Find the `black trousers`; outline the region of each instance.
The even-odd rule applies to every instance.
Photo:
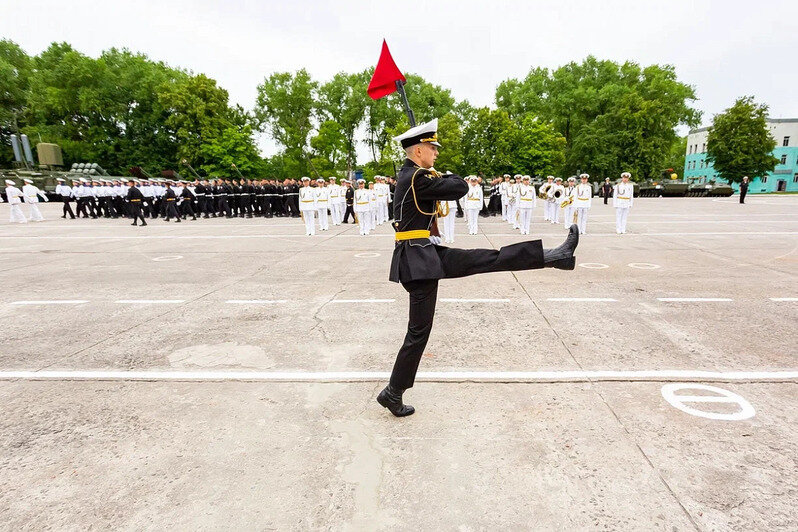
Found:
[[[740,198],[739,202],[742,204],[744,203],[745,197],[747,193],[747,191],[743,191],[741,190],[740,194]]]
[[[229,205],[226,197],[222,196],[219,201],[219,206],[218,204],[219,211],[219,215],[221,216],[226,214],[227,218],[232,216],[232,211]]]
[[[179,215],[174,201],[164,201],[165,205],[165,217],[166,221],[173,217],[179,220],[181,215]]]
[[[403,390],[413,387],[418,367],[432,329],[437,299],[438,279],[403,281],[402,285],[409,294],[409,318],[406,336],[397,356],[390,379],[390,384],[395,388]],[[440,246],[436,247],[442,263],[446,278],[457,278],[481,273],[538,269],[544,267],[542,241],[535,240],[509,246],[500,250],[488,249],[473,249],[469,250],[450,248]]]
[[[137,224],[139,218],[143,224],[147,224],[141,210],[141,202],[131,202],[129,205],[129,211],[132,218],[134,224]]]
[[[354,212],[353,207],[352,205],[347,205],[346,208],[345,214],[343,219],[343,223],[348,223],[350,213],[353,219],[353,223],[357,221],[357,218]]]
[[[71,219],[75,219],[75,215],[71,207],[69,198],[63,198],[63,217],[67,217],[67,213],[71,218]]]

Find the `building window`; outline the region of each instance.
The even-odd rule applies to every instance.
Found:
[[[793,181],[794,183],[798,183],[798,174],[797,172],[794,176]]]
[[[786,164],[787,159],[787,155],[785,154],[781,156],[781,163],[782,165]]]
[[[764,184],[766,184],[768,179],[768,176],[764,176],[761,178],[761,182]]]
[[[706,152],[706,143],[703,143],[702,152]]]
[[[693,147],[694,146],[690,145],[688,147],[689,149],[689,153],[687,154],[692,154],[693,152]]]
[[[789,142],[790,138],[789,136],[785,136],[783,139],[783,145],[784,147],[788,147],[789,146]]]

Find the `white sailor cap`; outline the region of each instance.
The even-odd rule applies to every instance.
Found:
[[[323,183],[326,181],[322,178],[319,178],[315,181],[318,183]]]
[[[585,179],[589,178],[589,174],[585,173],[583,173],[579,175],[580,179],[585,178]]]
[[[469,181],[477,181],[478,179],[479,178],[475,175],[472,175],[468,177]]]
[[[336,182],[336,178],[334,177],[329,177],[328,179],[329,181]]]
[[[310,178],[306,176],[305,176],[301,178],[301,181],[310,181]]]
[[[555,180],[555,182],[561,182],[562,180],[562,178],[560,177],[556,177]]]
[[[33,180],[28,178],[24,178],[23,181],[28,184],[33,184]]]
[[[365,179],[364,179],[360,178],[362,179],[357,179],[357,183],[359,184],[364,183],[365,185]]]
[[[523,175],[522,178],[522,180],[526,181],[530,180],[530,176],[526,175]]]
[[[623,177],[627,177],[631,178],[631,174],[628,172],[623,172],[621,175],[622,179]]]
[[[56,181],[59,182],[65,182],[65,179],[63,178],[56,178]]]
[[[568,182],[575,182],[575,177],[571,176],[569,177],[568,178]]]
[[[89,181],[84,178],[79,178],[79,181],[82,183],[89,183],[87,182]]]
[[[504,173],[503,178],[510,178],[510,175],[509,174],[505,174]]]
[[[520,174],[515,174],[513,177],[516,179],[518,179],[522,177],[522,175]]]
[[[15,182],[12,180],[5,179],[5,184],[11,186],[15,186]]]
[[[407,148],[422,143],[428,143],[437,146],[441,146],[438,142],[437,134],[438,124],[438,119],[436,118],[428,122],[414,127],[401,135],[394,137],[394,141],[400,142],[403,148]]]
[[[547,180],[553,180],[554,178],[554,176],[550,175],[548,177],[547,175]]]

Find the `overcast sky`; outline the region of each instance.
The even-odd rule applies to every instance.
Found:
[[[696,87],[699,100],[694,105],[704,112],[704,125],[741,95],[754,95],[758,101],[769,104],[772,118],[798,117],[798,68],[794,60],[798,44],[798,1],[620,1],[501,1],[363,2],[339,0],[283,1],[138,0],[134,1],[98,0],[18,1],[0,0],[0,37],[14,40],[30,54],[37,54],[54,41],[66,41],[91,57],[110,47],[126,47],[175,66],[207,74],[230,92],[231,100],[251,109],[254,103],[257,85],[271,72],[306,68],[316,80],[325,81],[338,71],[356,72],[376,63],[382,39],[386,38],[399,68],[451,89],[456,99],[466,99],[476,106],[493,105],[495,87],[504,79],[524,76],[532,66],[555,67],[591,54],[601,59],[675,65],[679,79]],[[274,150],[267,139],[260,140],[266,155]]]

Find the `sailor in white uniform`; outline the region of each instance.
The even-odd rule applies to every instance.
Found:
[[[550,215],[549,220],[551,224],[555,224],[559,223],[560,203],[562,200],[565,190],[561,183],[562,183],[562,178],[556,177],[553,185],[547,189],[547,202],[549,203]]]
[[[315,216],[317,209],[316,196],[316,192],[310,185],[310,177],[302,177],[301,181],[303,186],[299,189],[299,211],[305,223],[307,237],[315,235]]]
[[[616,230],[617,234],[625,234],[626,230],[628,215],[633,203],[634,186],[629,180],[632,175],[628,172],[621,173],[622,182],[617,184],[614,188],[613,197],[613,205],[616,210]]]
[[[508,217],[507,213],[509,204],[509,197],[508,195],[510,183],[509,182],[510,178],[509,174],[503,174],[503,181],[499,185],[499,189],[501,198],[502,212],[502,220],[507,221]]]
[[[551,204],[548,200],[548,192],[550,188],[554,185],[554,176],[548,175],[546,183],[541,184],[539,191],[539,193],[544,201],[543,206],[544,221],[550,221],[552,216],[551,215],[551,210],[550,206]]]
[[[564,226],[567,231],[574,222],[576,187],[575,177],[568,177],[567,184],[561,204],[563,204]]]
[[[74,211],[73,213],[70,203],[72,201],[73,193],[72,187],[66,184],[66,180],[63,178],[57,178],[58,184],[55,189],[55,194],[61,197],[63,205],[62,210],[63,213],[62,218],[66,218],[67,214],[73,219],[75,219]]]
[[[27,220],[22,212],[20,205],[21,205],[23,193],[16,187],[16,183],[11,180],[5,180],[6,188],[5,187],[6,199],[10,207],[10,222],[27,223]]]
[[[443,238],[445,243],[454,243],[455,229],[455,224],[457,204],[457,200],[441,201],[441,207],[446,215],[440,217],[443,223]]]
[[[368,235],[371,228],[371,222],[370,203],[371,193],[365,186],[365,180],[361,179],[357,179],[357,188],[354,195],[354,211],[356,215],[360,230],[360,235]]]
[[[337,185],[334,177],[330,177],[328,180],[328,185],[327,187],[329,199],[329,207],[333,226],[340,225],[341,221],[341,214],[339,207],[339,200],[342,193],[341,187]]]
[[[478,222],[479,214],[484,205],[483,196],[483,191],[481,185],[479,185],[477,176],[469,176],[469,189],[465,197],[465,206],[470,235],[474,235],[478,234]]]
[[[521,185],[519,186],[517,199],[520,230],[520,235],[529,235],[530,223],[531,223],[533,210],[536,205],[537,198],[534,186],[530,184],[530,176],[523,176]]]
[[[580,183],[576,188],[576,193],[574,201],[577,215],[577,223],[580,234],[586,234],[586,226],[588,217],[588,213],[591,207],[593,190],[591,185],[588,183],[589,175],[584,173],[580,175]]]
[[[325,180],[321,178],[316,179],[317,186],[315,189],[316,201],[316,205],[319,221],[319,227],[321,231],[325,231],[329,229],[328,209],[329,205],[329,191],[325,184]]]
[[[38,207],[39,199],[40,195],[46,203],[50,199],[39,189],[34,185],[32,179],[24,179],[25,184],[22,189],[22,191],[25,201],[29,206],[29,220],[37,222],[43,221],[44,219]]]

